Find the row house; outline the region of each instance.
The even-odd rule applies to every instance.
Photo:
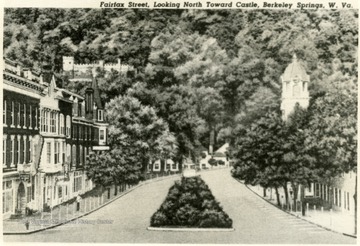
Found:
[[[45,87],[42,83],[40,73],[29,69],[22,70],[20,66],[15,62],[8,60],[4,60],[3,81],[3,112],[2,116],[3,128],[3,140],[2,145],[3,153],[2,157],[3,169],[3,216],[6,218],[13,214],[19,214],[24,213],[27,205],[35,200],[37,161],[35,153],[38,152],[40,135],[40,102]]]
[[[86,98],[57,86],[55,76],[22,69],[20,65],[5,59],[4,83],[3,119],[3,216],[20,215],[24,214],[26,208],[34,210],[46,210],[94,188],[92,182],[87,178],[84,168],[86,157],[92,151],[101,151],[108,150],[107,141],[107,125],[104,121],[103,110],[100,99],[95,78],[91,86],[87,91]],[[87,109],[91,108],[91,113]]]

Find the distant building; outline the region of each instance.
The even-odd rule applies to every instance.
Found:
[[[96,77],[96,70],[99,69],[103,71],[110,72],[114,70],[120,73],[126,74],[128,71],[132,71],[134,70],[133,66],[125,65],[127,64],[122,64],[120,59],[117,60],[117,63],[105,63],[101,59],[98,63],[80,64],[74,62],[74,57],[70,56],[63,56],[63,72],[70,76],[69,80],[84,81],[92,81],[92,77]]]
[[[292,63],[288,65],[284,72],[285,73],[281,76],[282,90],[282,100],[281,107],[283,120],[286,120],[288,116],[292,113],[296,104],[298,104],[303,108],[307,108],[309,104],[309,98],[310,100],[308,89],[308,84],[310,80],[304,68],[300,63],[297,58],[295,53],[293,57]]]
[[[225,167],[229,167],[230,165],[230,161],[227,152],[230,144],[226,143],[218,149],[212,154],[210,154],[206,151],[203,151],[202,153],[203,155],[201,159],[200,158],[199,167],[201,169],[207,169]],[[213,165],[212,165],[208,162],[212,159],[214,159],[215,160]]]

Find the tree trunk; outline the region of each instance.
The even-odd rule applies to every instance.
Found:
[[[357,173],[355,173],[356,177],[355,175],[355,192],[354,196],[355,212],[355,218],[354,216],[355,221],[354,234],[357,235]]]
[[[301,185],[301,194],[300,196],[301,200],[301,204],[302,216],[303,216],[307,215],[305,213],[306,209],[305,198],[304,200],[305,196],[305,186],[303,185]]]
[[[266,195],[266,187],[263,187],[263,197],[266,197],[267,193]]]
[[[280,197],[278,190],[278,189],[279,188],[275,187],[277,201],[277,205],[280,207],[281,206]]]
[[[291,183],[293,191],[293,201],[295,209],[295,213],[297,211],[296,206],[297,206],[296,202],[297,202],[298,186],[299,185],[292,182]]]
[[[289,209],[289,195],[287,185],[287,181],[283,186],[285,194],[286,209]]]

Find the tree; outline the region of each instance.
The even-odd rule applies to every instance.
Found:
[[[251,124],[251,127],[245,128],[238,132],[237,138],[235,144],[236,147],[234,155],[236,159],[234,166],[233,176],[244,180],[246,184],[256,185],[259,184],[264,187],[271,187],[276,189],[278,205],[280,205],[280,200],[278,192],[278,188],[288,181],[287,177],[283,175],[283,158],[284,152],[283,148],[284,142],[284,124],[279,114],[270,112]]]
[[[128,96],[118,96],[110,101],[106,106],[106,116],[109,123],[109,144],[112,149],[129,154],[138,156],[132,160],[132,164],[136,166],[141,166],[142,171],[145,171],[149,161],[164,157],[169,158],[175,155],[176,147],[177,143],[173,135],[169,130],[167,123],[157,116],[154,109],[148,106],[144,106],[135,98]]]

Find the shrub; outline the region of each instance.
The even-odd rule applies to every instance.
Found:
[[[208,163],[212,166],[217,165],[217,160],[216,160],[212,158],[210,159],[209,159]]]
[[[169,224],[169,222],[166,215],[160,211],[157,211],[151,218],[151,225],[154,226],[161,226],[165,224]]]
[[[222,211],[213,210],[211,209],[206,209],[201,215],[199,227],[206,228],[216,227],[223,228],[231,228],[232,226],[232,221],[227,214]]]
[[[166,226],[196,227],[209,228],[219,227],[222,228],[230,228],[232,225],[232,221],[226,213],[222,209],[219,203],[216,201],[209,188],[200,177],[183,178],[179,181],[176,181],[174,185],[169,190],[167,197],[158,210],[151,218],[150,222],[151,226],[159,227]]]

